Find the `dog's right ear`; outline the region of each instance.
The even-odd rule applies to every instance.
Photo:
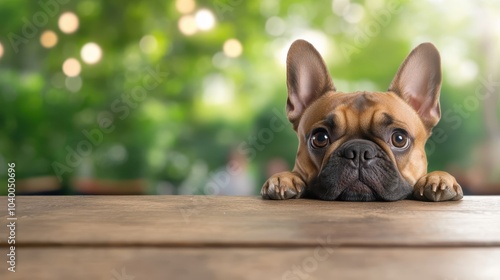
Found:
[[[314,101],[327,91],[335,91],[335,87],[329,74],[326,65],[318,51],[308,42],[304,40],[296,40],[291,46],[288,52],[287,59],[287,80],[288,96],[286,108],[288,120],[292,123],[295,130],[297,129],[300,119],[305,109]]]

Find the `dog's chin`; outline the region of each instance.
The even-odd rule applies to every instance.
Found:
[[[344,186],[342,192],[336,197],[330,197],[326,196],[323,200],[332,200],[353,201],[374,201],[378,200],[378,199],[374,192],[370,187],[359,181],[358,181],[348,186]]]
[[[315,184],[316,188],[312,188],[305,193],[305,197],[314,198],[318,199],[331,201],[335,200],[346,201],[357,201],[362,202],[383,200],[371,187],[360,181],[356,180],[344,185],[345,184],[334,184],[326,186],[324,184],[316,185]]]

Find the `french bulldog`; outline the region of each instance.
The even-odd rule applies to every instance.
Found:
[[[363,201],[395,201],[410,198],[427,201],[439,201],[460,200],[463,196],[463,191],[453,176],[443,171],[427,172],[427,159],[424,145],[441,116],[439,100],[441,83],[440,54],[432,43],[424,43],[414,48],[402,64],[386,92],[374,92],[360,91],[349,93],[337,91],[322,57],[311,44],[303,40],[297,40],[291,45],[287,57],[287,81],[288,97],[286,107],[287,116],[298,136],[299,143],[294,169],[290,172],[281,172],[270,177],[263,185],[260,193],[264,199],[312,198],[326,200]]]

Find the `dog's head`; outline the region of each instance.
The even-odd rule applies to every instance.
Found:
[[[358,92],[346,93],[337,91],[321,56],[312,45],[305,41],[299,40],[293,43],[288,53],[287,62],[287,84],[288,88],[287,115],[298,135],[299,143],[294,171],[300,174],[307,186],[303,196],[329,200],[351,200],[362,201],[381,200],[392,201],[402,199],[409,196],[416,181],[427,172],[427,161],[424,147],[432,129],[440,119],[439,95],[441,82],[440,57],[436,48],[430,43],[421,44],[412,51],[400,67],[387,92]]]

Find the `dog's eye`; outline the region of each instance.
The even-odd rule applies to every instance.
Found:
[[[410,142],[408,136],[403,132],[398,130],[398,131],[393,132],[391,139],[392,144],[394,147],[402,149],[407,148]]]
[[[311,138],[311,145],[315,148],[323,148],[329,144],[329,137],[326,131],[321,130],[316,132],[315,132]]]

